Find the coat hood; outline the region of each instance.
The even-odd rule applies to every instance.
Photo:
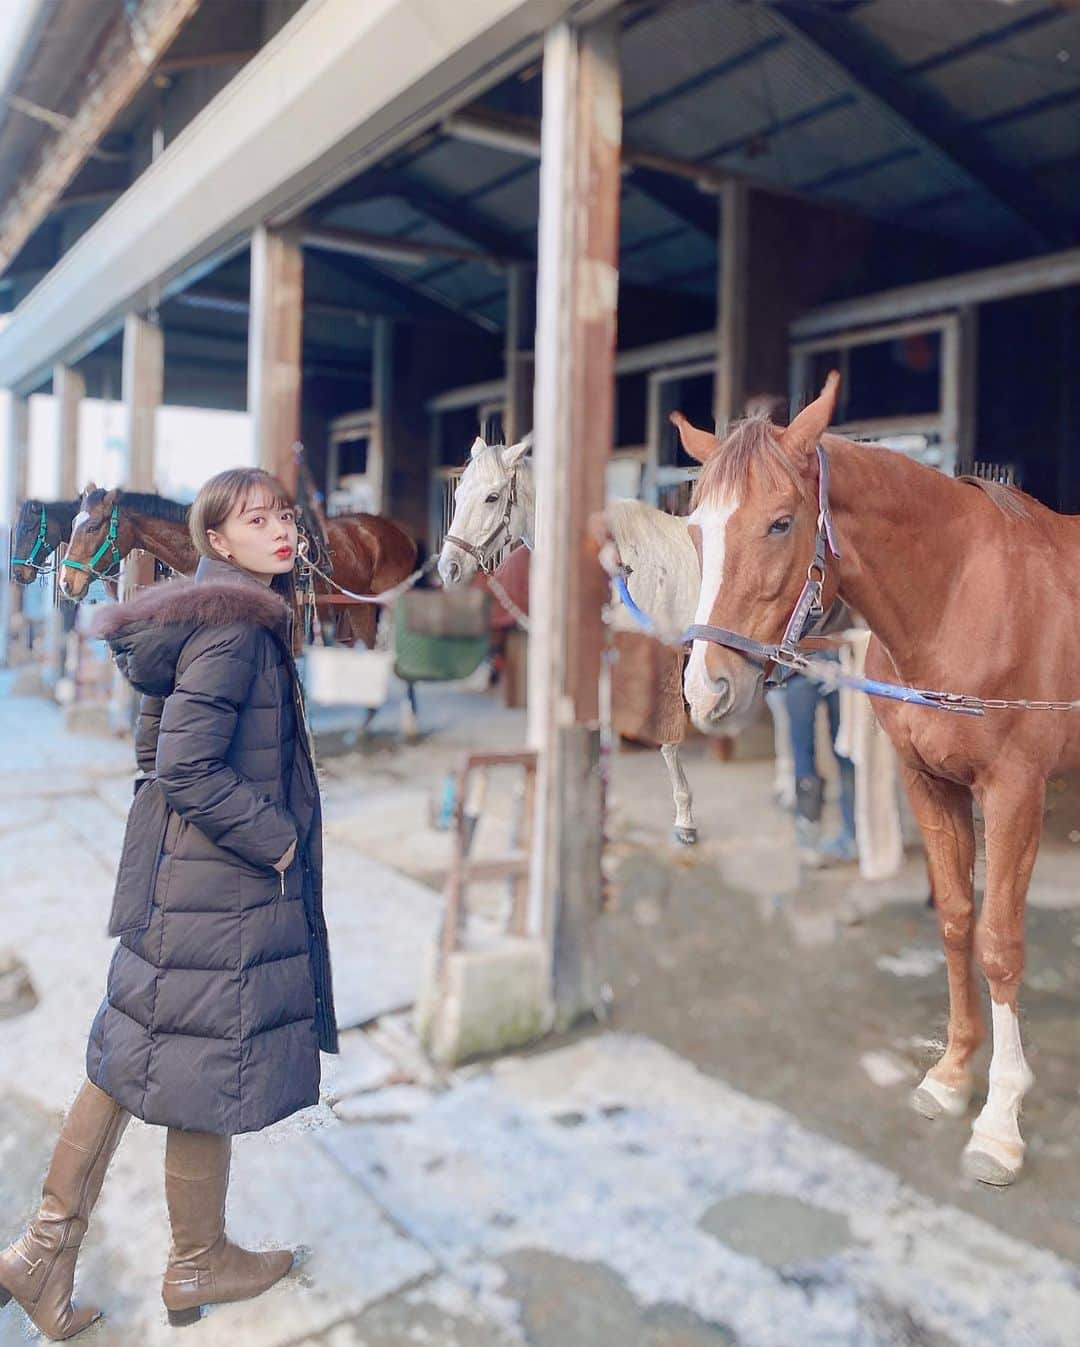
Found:
[[[265,627],[276,634],[288,645],[291,610],[280,594],[230,564],[204,557],[200,560],[194,580],[178,579],[150,586],[125,603],[107,605],[91,620],[90,632],[106,640],[123,675],[138,692],[163,698],[172,692],[180,654],[189,637],[201,627],[247,622]]]

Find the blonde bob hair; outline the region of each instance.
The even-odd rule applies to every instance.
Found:
[[[210,540],[209,533],[218,530],[233,513],[243,513],[250,503],[264,496],[267,509],[295,508],[295,502],[280,478],[260,468],[242,467],[221,471],[202,485],[190,509],[189,529],[193,544],[200,555],[219,560],[223,559]]]

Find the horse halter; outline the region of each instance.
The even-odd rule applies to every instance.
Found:
[[[818,514],[814,556],[807,568],[807,577],[780,642],[772,645],[759,642],[724,628],[701,624],[689,627],[683,637],[684,641],[704,640],[733,650],[755,663],[774,663],[774,672],[766,681],[769,686],[781,685],[794,671],[799,656],[798,645],[815,623],[824,617],[822,597],[826,573],[827,553],[840,560],[829,502],[829,463],[821,443],[816,447],[819,471],[818,488]]]
[[[512,541],[510,525],[514,508],[517,502],[517,471],[515,467],[510,474],[507,498],[502,517],[497,524],[480,543],[476,545],[449,533],[444,536],[444,543],[449,542],[473,558],[477,563],[482,574],[489,577],[494,571],[494,556],[499,542],[508,543]]]
[[[55,545],[50,545],[47,540],[47,509],[43,503],[40,507],[40,515],[38,531],[32,548],[26,558],[12,557],[9,565],[27,565],[42,574],[47,568],[34,559],[42,552],[46,560],[55,549]]]
[[[123,561],[117,545],[119,513],[119,501],[112,508],[108,534],[88,563],[63,558],[62,565],[70,568],[89,573],[98,579],[105,579]],[[111,549],[113,557],[106,570],[100,572],[97,568],[98,562]]]

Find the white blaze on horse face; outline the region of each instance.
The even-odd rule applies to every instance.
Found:
[[[708,625],[722,585],[726,548],[726,528],[739,503],[738,499],[733,497],[722,503],[699,506],[686,522],[701,529],[701,583],[694,625]],[[706,669],[705,661],[710,643],[698,640],[694,642],[684,678],[684,687],[693,718],[704,717],[715,703],[716,695]]]
[[[90,519],[89,512],[81,511],[75,517],[72,524],[72,534]]]

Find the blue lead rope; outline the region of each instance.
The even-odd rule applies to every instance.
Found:
[[[979,716],[985,714],[978,708],[954,704],[942,698],[946,695],[843,673],[821,662],[799,657],[794,661],[776,646],[768,646],[737,634],[703,626],[693,626],[670,644],[685,645],[699,639],[711,640],[755,660],[781,663],[825,686],[829,689],[848,688],[868,695],[954,713]],[[654,620],[642,610],[630,594],[625,573],[619,571],[614,578],[616,591],[632,617],[645,633],[662,640]]]

